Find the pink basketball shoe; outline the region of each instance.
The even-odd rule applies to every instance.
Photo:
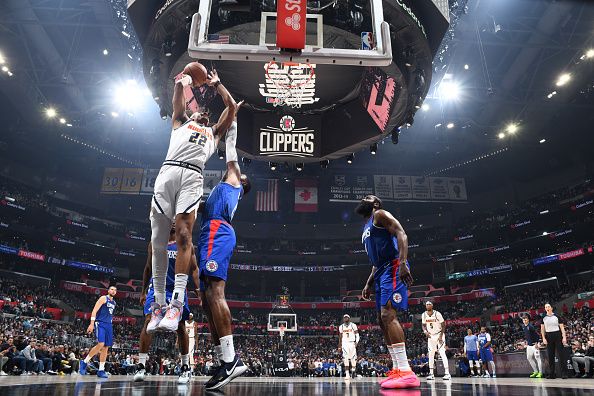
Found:
[[[420,381],[416,375],[411,371],[400,371],[398,375],[385,381],[381,383],[381,388],[387,389],[391,389],[412,388],[420,386]]]

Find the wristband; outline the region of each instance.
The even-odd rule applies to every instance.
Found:
[[[182,86],[188,86],[192,84],[192,80],[191,76],[187,75],[184,75],[181,79],[177,80],[181,83]]]
[[[91,317],[90,319],[91,321],[95,321],[96,317]]]
[[[220,82],[222,81],[217,81],[214,85],[215,89],[218,89],[219,85],[223,84]]]

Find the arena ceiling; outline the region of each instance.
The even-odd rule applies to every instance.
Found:
[[[368,151],[355,154],[354,169],[383,169],[420,174],[452,174],[480,180],[487,174],[503,174],[526,179],[547,170],[591,161],[592,131],[594,96],[594,58],[585,56],[594,46],[594,3],[586,1],[493,0],[469,0],[437,62],[432,87],[425,103],[430,108],[418,112],[412,127],[402,130],[398,146],[386,140],[374,157]],[[54,150],[67,160],[83,163],[92,155],[102,164],[127,165],[121,161],[156,166],[161,162],[167,146],[169,121],[160,119],[158,106],[143,91],[140,49],[125,14],[126,0],[8,0],[0,2],[0,52],[12,76],[0,71],[0,118],[5,130],[0,137],[5,145],[28,146],[43,145],[45,150]],[[119,88],[129,88],[127,80],[139,80],[138,99],[131,110],[113,102]],[[460,98],[455,101],[441,101],[438,87],[445,76],[460,85]],[[555,86],[561,73],[571,73],[571,80],[563,86]],[[266,164],[252,164],[254,171],[268,173]],[[58,112],[56,117],[48,120],[45,111],[50,106]],[[512,123],[517,123],[517,133],[509,134],[505,129]],[[330,167],[347,168],[346,161],[337,160]],[[318,173],[320,168],[311,164],[303,172]],[[67,140],[63,136],[75,138],[79,143]],[[451,8],[459,3],[455,0],[450,0]]]

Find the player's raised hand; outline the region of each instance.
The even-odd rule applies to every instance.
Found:
[[[399,277],[402,282],[404,282],[407,287],[410,287],[413,283],[413,279],[410,270],[406,265],[406,261],[402,261],[399,265]]]
[[[213,86],[218,82],[220,82],[220,79],[216,70],[214,69],[208,73],[208,77],[206,82],[208,86]]]

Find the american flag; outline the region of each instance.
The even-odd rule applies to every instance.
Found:
[[[267,179],[267,191],[257,191],[256,200],[256,211],[269,212],[278,211],[278,179]]]
[[[207,38],[208,42],[210,43],[229,44],[230,42],[230,36],[228,35],[214,34],[209,34]]]

